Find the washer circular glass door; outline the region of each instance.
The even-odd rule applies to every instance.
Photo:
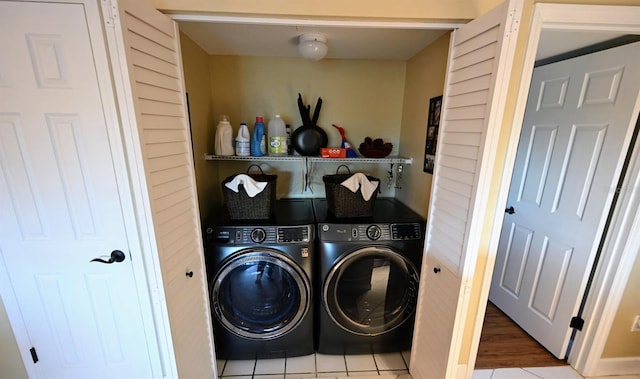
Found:
[[[373,336],[382,334],[397,328],[412,316],[415,311],[419,280],[419,275],[414,265],[402,255],[388,248],[380,246],[369,246],[347,254],[332,267],[323,286],[324,306],[335,323],[347,331],[358,335]]]
[[[211,285],[212,308],[216,316],[225,328],[237,335],[250,339],[268,340],[283,336],[294,328],[310,310],[310,293],[311,286],[309,278],[294,261],[279,251],[268,249],[248,249],[239,252],[225,262],[216,275]]]

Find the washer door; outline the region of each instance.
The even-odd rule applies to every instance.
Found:
[[[379,246],[371,246],[360,249],[348,254],[337,262],[330,271],[323,287],[324,306],[335,323],[347,331],[358,335],[375,336],[393,330],[412,317],[415,311],[419,280],[419,275],[414,265],[400,254],[388,248]]]
[[[211,285],[212,308],[215,315],[225,328],[239,336],[251,339],[269,340],[283,336],[294,328],[310,310],[310,281],[300,267],[291,259],[279,251],[268,249],[247,249],[236,254],[223,265],[216,275]]]

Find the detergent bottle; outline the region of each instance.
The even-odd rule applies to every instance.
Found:
[[[285,124],[280,115],[275,115],[275,118],[269,121],[268,126],[269,154],[271,156],[283,156],[287,155],[287,141],[286,128]]]
[[[216,131],[214,142],[214,153],[217,155],[234,155],[233,131],[227,115],[221,115],[217,126]]]
[[[264,124],[263,117],[258,116],[255,123],[252,138],[250,145],[251,156],[264,156],[266,153],[266,143],[265,128]]]
[[[236,156],[248,156],[251,154],[250,149],[250,136],[248,128],[246,123],[241,123],[236,139]]]

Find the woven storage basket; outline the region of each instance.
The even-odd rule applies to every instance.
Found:
[[[225,186],[225,184],[233,180],[237,174],[227,177],[222,183],[222,190],[225,203],[228,210],[230,219],[235,220],[269,219],[273,213],[275,198],[277,175],[265,174],[258,165],[251,165],[247,170],[247,174],[253,179],[258,182],[267,182],[266,188],[262,191],[252,198],[246,192],[242,184],[239,185],[237,193]],[[251,167],[256,167],[260,170],[260,174],[250,174]]]
[[[378,190],[374,191],[371,197],[368,201],[364,199],[360,189],[355,193],[340,184],[353,175],[347,166],[342,165],[337,168],[336,174],[322,176],[325,187],[325,192],[329,211],[337,218],[346,218],[369,217],[372,215],[375,202],[378,194]],[[378,189],[380,180],[372,176],[366,175],[367,179],[373,182],[378,182]],[[347,168],[348,173],[342,174],[338,173],[341,167]]]

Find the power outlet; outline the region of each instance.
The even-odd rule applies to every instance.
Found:
[[[636,315],[633,322],[631,329],[631,332],[640,332],[640,315]]]

